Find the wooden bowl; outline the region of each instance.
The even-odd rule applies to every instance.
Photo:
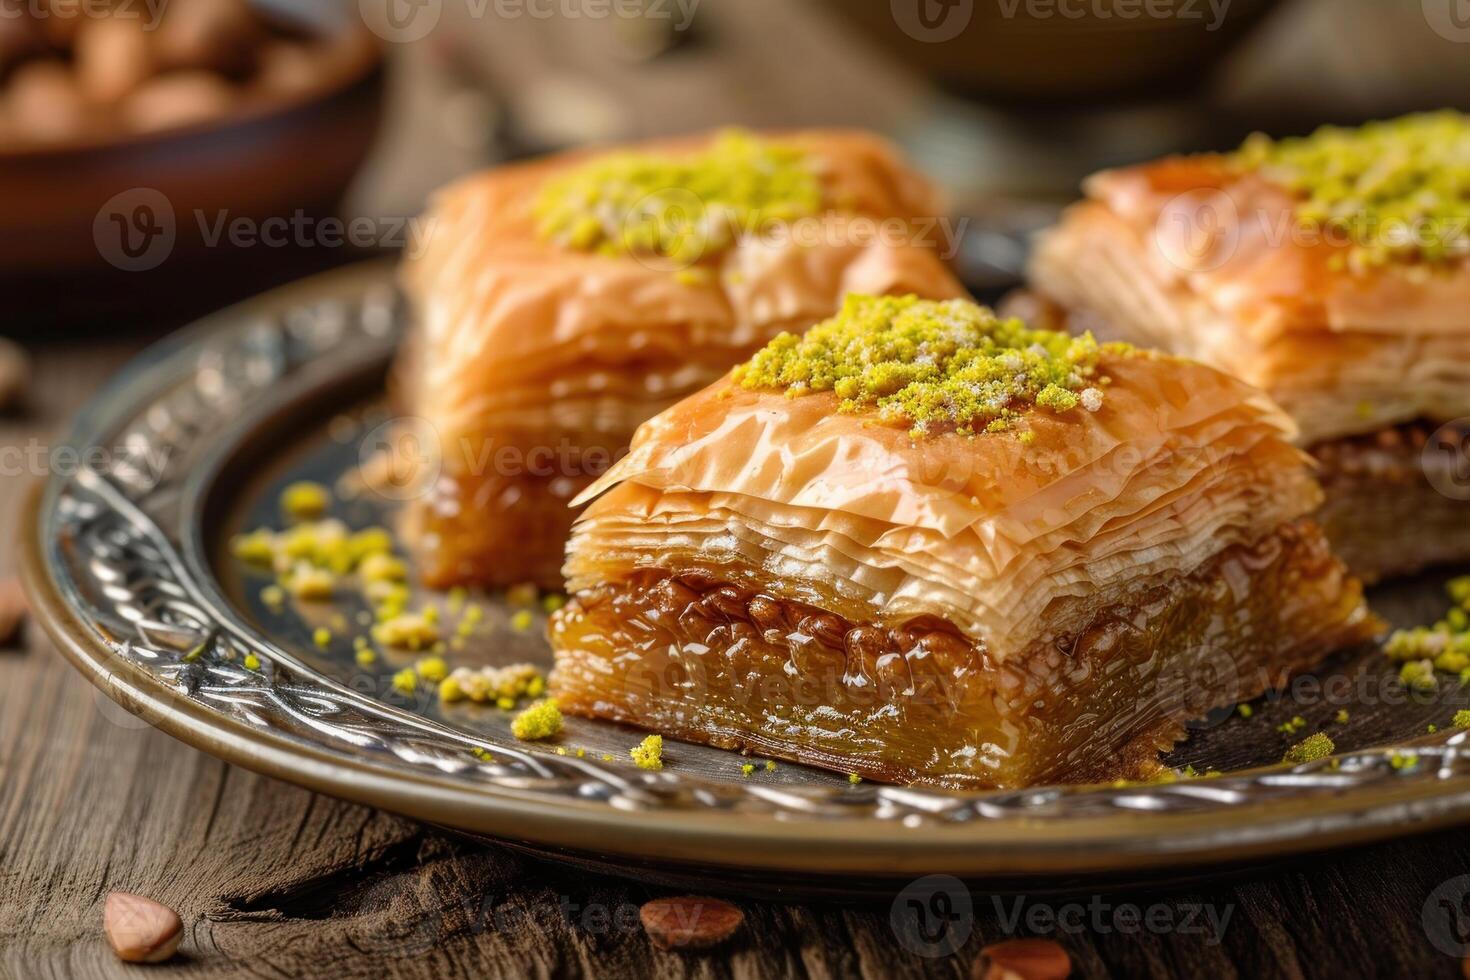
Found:
[[[1159,6],[1170,16],[1147,16],[1148,4],[1112,0],[824,0],[834,10],[896,56],[950,90],[988,102],[1077,106],[1117,100],[1187,95],[1225,53],[1277,4],[1278,0],[1239,0],[1221,5],[1198,0],[1169,0]]]
[[[254,93],[232,112],[197,124],[138,135],[84,137],[73,141],[0,148],[0,316],[12,319],[19,331],[60,321],[76,322],[95,312],[132,321],[163,309],[192,309],[189,299],[222,287],[221,301],[300,268],[333,263],[301,260],[300,248],[256,246],[244,249],[215,234],[222,220],[258,223],[269,217],[317,220],[334,214],[349,182],[366,158],[375,136],[381,108],[383,61],[380,46],[352,6],[314,0],[292,6],[288,19],[321,44],[320,78],[292,93]],[[283,19],[278,5],[260,4],[276,21]]]

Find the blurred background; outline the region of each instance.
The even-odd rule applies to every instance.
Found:
[[[1028,231],[1049,221],[1087,172],[1183,149],[1230,148],[1253,128],[1282,133],[1470,101],[1470,3],[1465,0],[293,0],[0,0],[0,333],[33,337],[163,330],[279,281],[411,244],[412,221],[436,186],[472,169],[586,142],[620,140],[733,124],[756,126],[858,125],[889,134],[948,189],[966,227],[961,272],[982,295],[993,295],[1014,281]]]

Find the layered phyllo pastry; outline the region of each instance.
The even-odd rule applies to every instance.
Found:
[[[398,371],[400,412],[414,418],[432,484],[408,509],[408,530],[429,585],[534,583],[557,587],[572,517],[567,503],[625,451],[637,424],[715,379],[785,329],[802,327],[834,313],[846,292],[909,293],[944,299],[964,294],[942,260],[935,190],[882,141],[862,133],[814,131],[766,137],[731,131],[613,151],[571,154],[471,176],[439,193],[430,212],[426,245],[406,266],[405,282],[417,319]]]
[[[1428,445],[1441,425],[1470,416],[1470,122],[1458,113],[1437,113],[1369,124],[1358,129],[1325,128],[1308,137],[1278,140],[1255,136],[1235,153],[1178,158],[1097,174],[1086,183],[1086,195],[1039,244],[1030,271],[1032,288],[1069,323],[1205,361],[1268,391],[1298,422],[1301,442],[1317,460],[1327,499],[1319,518],[1342,559],[1368,579],[1470,557],[1470,494],[1463,448],[1470,424],[1439,433],[1443,446]]]
[[[1285,415],[1254,388],[1199,363],[1026,326],[966,301],[857,296],[802,336],[784,334],[711,386],[642,425],[630,453],[579,498],[591,500],[569,542],[566,569],[571,602],[552,619],[553,689],[563,711],[634,724],[670,736],[892,782],[981,787],[1149,777],[1190,719],[1279,686],[1330,652],[1374,632],[1360,593],[1307,515],[1321,496]]]

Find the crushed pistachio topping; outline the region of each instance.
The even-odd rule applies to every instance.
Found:
[[[249,670],[259,670],[261,666],[261,659],[257,654],[250,652],[245,655],[243,659],[243,666]]]
[[[1418,764],[1419,758],[1417,754],[1412,752],[1401,753],[1395,750],[1390,753],[1389,758],[1390,764],[1393,769],[1401,771],[1412,769]]]
[[[393,676],[391,682],[393,688],[403,694],[411,696],[417,689],[419,680],[416,672],[410,667],[398,671]]]
[[[1335,721],[1339,724],[1345,724],[1349,721],[1350,715],[1347,709],[1339,709],[1335,715]]]
[[[471,754],[477,759],[483,762],[491,763],[495,761],[494,756],[487,750],[481,747],[476,747],[471,750]]]
[[[1250,704],[1246,703],[1242,703],[1237,706],[1237,710],[1241,717],[1247,719],[1253,716],[1254,710]]]
[[[332,600],[337,583],[336,576],[328,570],[301,561],[284,581],[287,588],[292,596],[299,600],[309,602],[322,602]]]
[[[534,623],[534,617],[530,610],[524,609],[518,611],[511,616],[509,621],[511,628],[517,632],[525,632],[529,631]]]
[[[1457,728],[1470,728],[1470,709],[1462,709],[1457,711],[1452,720],[1452,725]]]
[[[721,133],[705,151],[688,154],[661,154],[627,151],[601,155],[546,182],[532,208],[540,237],[571,249],[605,254],[662,256],[687,265],[730,248],[740,235],[816,213],[823,204],[823,187],[810,161],[800,148],[736,129]]]
[[[767,760],[765,763],[765,769],[768,771],[774,771],[777,767],[777,763],[773,760]]]
[[[741,773],[743,778],[747,778],[753,774],[755,770],[754,764],[746,763],[741,766]]]
[[[1309,762],[1328,757],[1335,751],[1335,745],[1330,737],[1322,732],[1317,732],[1292,746],[1285,754],[1283,761],[1287,763],[1298,764]]]
[[[552,737],[560,733],[563,727],[563,718],[556,699],[544,699],[534,703],[517,715],[512,723],[512,733],[518,740],[538,740]]]
[[[324,485],[310,481],[298,481],[287,486],[282,492],[280,499],[281,510],[289,518],[299,520],[313,519],[319,517],[327,511],[331,503],[331,493]]]
[[[527,663],[521,663],[500,667],[486,666],[478,668],[457,667],[448,675],[464,698],[479,704],[493,703],[508,708],[513,708],[517,699],[524,697],[537,698],[545,692],[545,678],[535,666]]]
[[[383,582],[403,582],[407,577],[407,569],[404,562],[389,553],[375,552],[362,557],[359,569],[359,573],[364,583]]]
[[[663,768],[662,754],[663,746],[663,738],[658,735],[649,735],[641,743],[630,750],[630,755],[638,768],[653,771],[657,771]]]
[[[420,659],[415,663],[414,668],[419,677],[426,681],[436,683],[445,679],[448,675],[449,671],[447,663],[441,656],[432,655]]]
[[[319,647],[327,647],[331,643],[333,635],[329,629],[325,627],[318,627],[313,632],[313,642]]]
[[[1100,410],[1105,398],[1097,368],[1103,350],[1120,356],[1132,350],[1125,345],[1100,346],[1089,333],[1076,337],[1060,332],[1028,328],[1019,318],[1000,319],[989,309],[964,300],[930,301],[911,296],[880,297],[851,294],[837,315],[815,326],[800,337],[784,332],[734,372],[735,382],[747,389],[781,389],[791,398],[815,392],[835,392],[843,413],[874,411],[886,422],[907,424],[915,437],[943,428],[967,435],[1012,430],[1033,406],[1055,413]]]
[[[440,639],[437,628],[422,617],[409,614],[402,614],[375,625],[372,630],[373,639],[382,645],[400,649],[418,650],[427,648]]]
[[[1385,651],[1391,659],[1403,662],[1399,677],[1406,686],[1416,690],[1433,690],[1436,686],[1435,671],[1458,674],[1462,682],[1470,679],[1470,575],[1451,580],[1447,585],[1447,593],[1454,604],[1444,617],[1431,626],[1423,626],[1392,632],[1385,645]]]
[[[354,656],[355,661],[359,666],[368,667],[375,663],[377,659],[377,652],[367,647],[356,649]]]
[[[1294,734],[1306,726],[1307,722],[1304,718],[1298,715],[1293,717],[1288,721],[1276,727],[1277,731],[1283,734]]]
[[[1351,243],[1341,264],[1355,273],[1396,262],[1447,263],[1470,255],[1465,216],[1470,205],[1470,117],[1451,111],[1411,115],[1352,128],[1325,126],[1306,137],[1273,140],[1260,133],[1249,138],[1233,157],[1241,169],[1256,171],[1299,196],[1295,217],[1300,225],[1335,232]]]
[[[548,615],[556,612],[565,606],[568,600],[566,596],[558,593],[552,593],[543,597],[541,604],[543,609]]]
[[[861,776],[856,773],[850,773],[848,777],[849,784],[855,785],[859,784],[862,780]]]

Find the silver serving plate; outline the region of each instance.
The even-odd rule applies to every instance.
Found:
[[[1297,696],[1259,704],[1253,719],[1217,716],[1201,723],[1169,762],[1224,770],[1218,777],[1145,785],[1038,788],[1013,792],[959,793],[862,783],[792,764],[743,777],[738,754],[671,742],[662,773],[632,767],[626,752],[642,734],[618,725],[572,719],[563,745],[587,748],[585,758],[512,739],[504,711],[393,693],[390,661],[359,669],[343,630],[323,650],[310,639],[323,614],[271,610],[257,599],[262,583],[227,557],[229,534],[268,521],[283,483],[304,476],[330,481],[358,463],[358,449],[387,418],[382,383],[405,318],[388,266],[376,263],[317,277],[230,308],[153,349],[113,381],[78,419],[70,440],[84,466],[52,477],[34,498],[25,543],[25,574],[39,620],[84,675],[127,709],[203,752],[315,790],[575,860],[689,878],[860,891],[938,871],[1034,889],[1088,879],[1136,880],[1364,842],[1470,819],[1470,753],[1448,720],[1468,699],[1452,682],[1431,694],[1408,693],[1378,650],[1357,651],[1333,660]],[[512,630],[504,597],[486,596],[487,628],[460,657],[478,662],[550,661],[540,630]],[[1429,621],[1444,610],[1441,576],[1374,593],[1379,613],[1401,622]],[[1272,764],[1300,736],[1325,727],[1342,750],[1334,759],[1293,767]],[[371,494],[344,505],[350,524],[390,523],[395,502]],[[1297,713],[1309,723],[1296,737],[1274,728]],[[247,651],[260,656],[259,670],[243,666]],[[1331,720],[1345,706],[1348,724]]]

